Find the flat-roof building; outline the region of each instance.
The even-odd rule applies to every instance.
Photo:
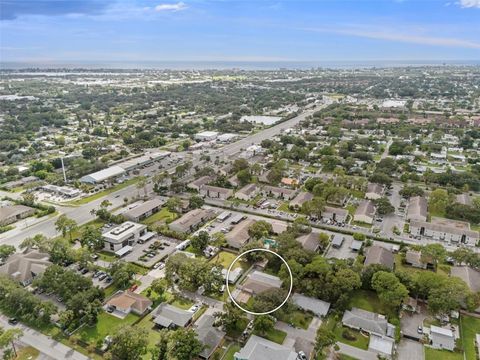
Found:
[[[216,214],[214,210],[210,209],[202,209],[200,208],[192,210],[185,214],[180,218],[172,222],[168,225],[171,230],[176,231],[182,233],[188,233],[192,232],[196,230],[207,221],[215,217]]]
[[[142,224],[136,223],[131,221],[127,221],[116,227],[102,234],[102,237],[104,241],[104,251],[114,252],[121,256],[125,254],[125,252],[118,252],[124,248],[131,250],[131,247],[139,241],[140,237],[144,235],[147,231],[147,226]]]
[[[165,201],[158,198],[154,198],[156,199],[149,200],[135,207],[130,209],[122,214],[124,216],[129,220],[136,222],[143,220],[146,218],[159,211],[165,202]]]

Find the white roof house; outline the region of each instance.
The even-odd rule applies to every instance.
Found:
[[[451,329],[444,328],[435,326],[432,325],[430,329],[430,339],[432,343],[432,347],[439,349],[445,349],[453,351],[455,347],[455,337]]]
[[[310,311],[316,315],[321,317],[325,316],[328,312],[330,307],[330,303],[314,298],[305,296],[305,295],[294,293],[291,298],[294,304],[300,308],[306,311]]]
[[[234,360],[258,360],[260,359],[265,360],[293,360],[297,359],[297,353],[290,347],[278,344],[253,334],[242,349],[238,352],[234,354]]]

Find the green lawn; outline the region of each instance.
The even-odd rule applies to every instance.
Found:
[[[312,315],[303,312],[299,310],[297,310],[284,315],[283,313],[276,317],[280,320],[287,323],[292,324],[296,327],[307,329],[311,322],[313,318]]]
[[[356,221],[352,221],[351,224],[357,226],[370,229],[374,225],[370,224]]]
[[[14,360],[33,360],[37,358],[39,356],[40,352],[36,348],[29,346],[19,349],[17,349],[17,356]]]
[[[154,324],[152,320],[152,315],[150,314],[144,317],[136,326],[143,329],[147,330],[148,334],[148,348],[154,348],[160,339],[160,335],[158,330],[154,329]],[[147,353],[149,354],[144,355],[142,358],[146,360],[151,358],[151,354]]]
[[[358,331],[342,326],[340,322],[334,327],[333,331],[337,340],[338,341],[362,349],[367,350],[369,342],[369,337],[363,334]],[[355,335],[356,339],[355,340],[351,340],[344,338],[342,334],[346,330]]]
[[[282,203],[277,209],[279,211],[287,212],[291,213],[295,213],[295,211],[291,210],[289,207],[288,203],[286,202]]]
[[[369,311],[379,313],[388,316],[390,321],[393,318],[398,318],[398,314],[387,306],[382,304],[375,292],[371,291],[363,290],[357,290],[350,298],[349,307],[355,307]]]
[[[478,359],[476,352],[475,339],[475,335],[480,332],[480,319],[472,317],[465,316],[461,316],[461,328],[460,332],[462,337],[465,354],[467,360],[474,360]]]
[[[83,341],[90,342],[95,342],[98,340],[103,340],[105,336],[110,335],[114,333],[116,329],[123,325],[128,325],[134,323],[139,317],[131,313],[123,319],[118,318],[105,312],[101,312],[98,317],[98,320],[96,325],[92,327],[85,326],[77,332]]]
[[[137,181],[138,183],[139,178],[132,178],[120,184],[118,184],[102,191],[96,193],[92,195],[76,200],[67,203],[77,205],[81,205],[86,204],[92,201],[96,200],[112,193],[119,190],[136,183]]]
[[[284,341],[287,334],[286,332],[276,329],[272,329],[263,335],[255,331],[252,333],[258,336],[260,336],[274,342],[278,344],[283,344],[283,340]]]
[[[152,225],[162,221],[169,222],[175,220],[178,216],[176,213],[172,212],[167,208],[162,208],[160,211],[143,220],[142,223],[146,224],[147,225]]]
[[[228,268],[238,255],[228,252],[224,251],[220,251],[217,255],[210,259],[210,262],[213,264],[222,266],[224,269],[228,269]],[[247,267],[248,269],[248,263],[245,262],[240,260],[236,261],[232,268],[233,269],[235,269],[241,267],[245,270]]]
[[[339,354],[340,356],[339,355],[339,360],[358,360],[358,359],[348,355],[344,354]]]
[[[239,351],[240,351],[241,347],[240,346],[236,344],[232,344],[227,350],[223,358],[223,360],[233,360],[234,358],[234,354]]]
[[[425,353],[425,360],[463,360],[463,355],[460,353],[452,352],[445,350],[439,350],[427,347],[424,347]]]
[[[179,297],[176,297],[170,304],[178,308],[186,310],[190,309],[194,304],[194,302],[188,299]]]

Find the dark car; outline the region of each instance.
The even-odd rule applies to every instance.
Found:
[[[15,318],[9,318],[8,322],[10,325],[14,325],[18,324],[18,320]]]

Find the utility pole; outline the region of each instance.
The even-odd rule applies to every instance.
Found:
[[[65,170],[63,157],[61,157],[61,161],[63,174],[65,184],[67,181],[66,174]]]

